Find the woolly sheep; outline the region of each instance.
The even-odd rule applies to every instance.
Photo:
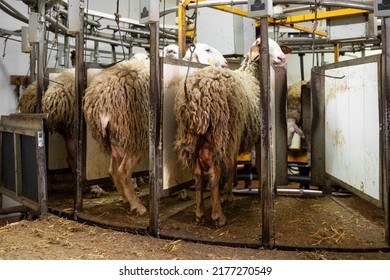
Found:
[[[206,44],[202,43],[197,43],[194,48],[191,56],[191,49],[187,50],[186,54],[183,59],[187,61],[197,62],[203,64],[218,66],[224,67],[228,67],[228,63],[221,53],[216,49]],[[178,52],[179,54],[178,45],[172,44],[164,47],[163,54],[164,56],[173,58],[178,60]]]
[[[74,170],[74,135],[73,131],[74,99],[74,84],[75,76],[74,69],[69,69],[64,71],[50,82],[48,88],[42,98],[42,111],[48,113],[48,118],[47,125],[50,132],[59,132],[65,139],[67,149],[68,163],[73,172]],[[35,113],[37,98],[36,100],[37,82],[34,81],[25,89],[19,101],[18,107],[21,113]]]
[[[291,146],[293,137],[296,132],[303,139],[305,136],[303,132],[299,127],[301,120],[301,89],[302,85],[308,83],[304,81],[300,81],[288,87],[287,100],[287,143],[289,148]]]
[[[36,109],[37,100],[36,96],[37,88],[37,81],[34,81],[27,86],[20,98],[18,104],[18,110],[22,113],[28,114],[35,113]]]
[[[146,209],[142,204],[136,194],[131,180],[132,176],[133,170],[141,156],[148,148],[148,141],[149,83],[150,72],[149,67],[149,61],[144,59],[132,59],[127,61],[123,61],[109,68],[105,69],[95,77],[87,88],[85,93],[83,108],[86,122],[90,129],[92,136],[111,157],[109,171],[115,186],[126,202],[130,202],[130,209],[140,215],[146,214]]]
[[[149,80],[150,76],[149,61],[144,59],[132,59],[129,61],[124,61],[104,70],[94,78],[86,90],[84,100],[83,108],[86,122],[91,131],[93,137],[110,156],[110,163],[109,172],[118,191],[122,196],[125,201],[129,202],[131,211],[135,211],[139,215],[144,215],[147,211],[134,191],[134,187],[130,181],[133,171],[141,156],[148,150],[149,146],[148,136],[149,126],[148,118],[149,112]]]
[[[245,56],[240,68],[234,71],[226,68],[208,67],[192,72],[180,85],[177,92],[174,109],[178,127],[175,143],[175,148],[178,152],[179,161],[186,167],[193,168],[196,192],[196,222],[203,222],[205,215],[205,210],[203,200],[203,190],[206,181],[204,175],[207,171],[211,194],[212,212],[211,216],[218,226],[226,225],[226,219],[222,211],[219,196],[219,182],[222,169],[228,170],[228,178],[225,187],[228,192],[228,200],[232,199],[231,190],[234,167],[238,153],[249,152],[260,137],[260,66],[259,68],[261,39],[257,39],[251,48],[249,55]],[[270,60],[276,66],[283,66],[286,61],[286,56],[276,42],[271,39],[269,40]],[[186,90],[183,82],[186,82]]]
[[[50,133],[57,132],[62,135],[65,141],[67,156],[67,161],[72,173],[75,173],[75,146],[74,121],[75,80],[75,69],[71,68],[63,71],[50,82],[42,98],[42,111],[48,114],[47,127]],[[35,113],[36,103],[37,82],[33,81],[25,90],[19,101],[18,107],[21,113]],[[95,197],[99,197],[106,194],[99,186],[95,185],[88,187],[87,191]]]

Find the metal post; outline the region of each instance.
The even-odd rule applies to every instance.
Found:
[[[75,103],[74,105],[75,111],[74,115],[76,144],[76,189],[74,207],[75,214],[77,215],[77,212],[82,211],[82,189],[85,176],[85,127],[82,120],[82,100],[85,87],[85,77],[84,54],[84,0],[80,0],[80,30],[76,34],[76,53],[75,76]]]
[[[260,179],[259,181],[261,190],[262,222],[262,245],[267,248],[270,247],[271,234],[270,231],[271,211],[272,187],[272,176],[271,172],[272,168],[271,161],[271,153],[270,149],[271,145],[271,113],[270,108],[271,100],[269,92],[270,88],[270,71],[268,37],[268,17],[261,17],[260,21],[261,27],[260,26],[261,38],[261,65],[262,79],[260,83],[261,95],[261,119],[261,134],[260,145],[257,145],[256,149],[257,155],[257,167],[260,168],[258,174],[260,174]]]
[[[179,55],[178,53],[179,59],[183,58],[185,54],[186,38],[186,16],[185,18],[186,13],[185,6],[184,8],[183,3],[179,3],[178,8],[178,41]]]
[[[390,49],[389,51],[390,44],[390,35],[388,26],[390,26],[390,18],[385,16],[382,20],[382,88],[382,94],[384,102],[383,114],[384,129],[385,127],[384,139],[383,144],[384,142],[383,176],[383,190],[384,198],[385,220],[385,239],[388,245],[390,245],[390,189],[389,185],[390,171]]]
[[[335,63],[339,62],[340,50],[340,45],[341,44],[338,43],[334,44],[334,61]]]
[[[159,235],[159,219],[158,215],[159,211],[159,190],[162,190],[163,184],[163,168],[162,121],[163,121],[162,114],[162,96],[160,78],[159,41],[159,22],[153,22],[149,24],[150,30],[150,105],[149,128],[149,159],[150,181],[150,231],[152,235],[157,236]]]
[[[40,113],[42,111],[41,102],[44,91],[44,70],[46,69],[45,42],[45,0],[39,0],[38,5],[39,20],[40,24],[39,32],[38,55],[37,79],[37,96],[36,113]]]
[[[36,72],[37,54],[36,44],[32,44],[32,46],[30,54],[30,77],[29,82],[31,83],[37,79]]]

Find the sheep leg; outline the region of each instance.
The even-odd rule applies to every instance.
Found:
[[[135,211],[139,215],[144,215],[147,211],[145,207],[137,195],[134,188],[132,177],[133,170],[139,159],[141,155],[134,156],[132,157],[126,154],[121,163],[118,169],[118,173],[123,189],[124,196],[126,197],[130,204],[131,211]]]
[[[203,184],[204,174],[200,165],[199,161],[196,161],[196,163],[194,173],[195,184],[196,196],[196,223],[200,223],[204,222],[205,218],[205,209],[203,199]]]
[[[123,189],[123,187],[118,175],[119,164],[122,159],[115,158],[114,156],[111,156],[110,164],[109,169],[109,174],[110,174],[116,188],[118,192],[122,197],[124,202],[127,203],[128,203],[128,201],[124,194]]]
[[[64,137],[65,139],[66,148],[67,152],[67,157],[66,159],[73,175],[74,174],[76,173],[76,161],[75,157],[76,151],[76,143],[75,138],[71,137]]]
[[[226,182],[224,186],[224,200],[222,201],[230,203],[233,202],[233,198],[234,199],[232,191],[233,187],[234,176],[235,168],[235,164],[233,167],[229,168],[228,169],[227,174],[227,178]]]
[[[211,194],[212,210],[212,216],[211,214],[212,219],[216,222],[217,226],[224,226],[226,223],[226,218],[223,213],[220,201],[219,188],[219,183],[221,172],[221,168],[215,165],[210,167],[209,172],[209,181]]]

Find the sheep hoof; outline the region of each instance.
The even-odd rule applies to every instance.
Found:
[[[179,193],[179,197],[181,201],[184,201],[189,200],[188,194],[186,190],[184,189],[182,190],[180,190]]]
[[[205,222],[205,216],[204,215],[200,217],[197,216],[196,219],[196,223],[199,224],[204,224]]]
[[[132,211],[136,211],[136,212],[138,216],[142,216],[146,214],[147,213],[147,209],[141,204],[142,205],[137,205],[139,206],[133,209],[132,210]]]
[[[222,214],[221,214],[216,218],[213,217],[213,221],[214,220],[217,227],[222,227],[226,225],[226,217]]]
[[[106,192],[101,188],[97,185],[93,185],[89,187],[86,198],[98,198],[109,195],[108,194],[107,192]]]
[[[224,199],[223,200],[223,204],[229,203],[233,203],[234,198],[232,194],[228,195],[225,195]]]

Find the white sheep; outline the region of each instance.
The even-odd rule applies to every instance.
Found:
[[[288,87],[287,100],[287,144],[289,148],[291,146],[293,137],[296,132],[301,138],[305,138],[303,131],[299,127],[301,120],[301,89],[302,85],[308,83],[304,81],[300,81]]]
[[[74,172],[74,135],[73,131],[74,101],[74,89],[75,77],[74,68],[65,70],[51,81],[50,82],[42,98],[42,111],[45,113],[49,113],[48,116],[47,126],[50,132],[59,132],[65,139],[68,157],[67,156],[68,164]],[[36,111],[37,82],[34,81],[25,89],[19,101],[18,106],[21,113],[35,113]]]
[[[123,61],[111,67],[104,69],[95,77],[85,91],[83,109],[86,122],[92,134],[92,136],[111,157],[109,169],[109,173],[118,191],[126,201],[130,203],[131,210],[136,212],[139,216],[146,213],[146,209],[142,204],[136,194],[131,180],[132,176],[133,170],[141,156],[148,148],[148,135],[149,89],[149,79],[150,75],[149,64],[149,60],[133,58],[129,60]]]
[[[228,63],[221,53],[216,49],[206,44],[202,43],[196,43],[193,48],[191,46],[187,51],[183,59],[183,60],[201,63],[202,64],[218,66],[224,67],[228,67]],[[179,59],[179,54],[178,56],[179,51],[178,46],[174,44],[171,44],[163,48],[163,55],[170,58]]]
[[[205,210],[203,200],[203,190],[206,186],[205,172],[207,172],[211,194],[212,212],[211,216],[218,226],[226,225],[226,218],[222,211],[219,196],[219,183],[222,169],[228,170],[226,189],[230,197],[233,179],[233,172],[238,154],[242,152],[249,152],[258,140],[260,136],[260,66],[259,68],[261,40],[257,39],[246,56],[239,69],[235,70],[210,66],[193,72],[187,77],[186,81],[182,81],[177,92],[174,109],[178,127],[175,143],[175,148],[178,152],[179,159],[185,167],[193,168],[196,192],[196,222],[203,222],[205,215]],[[276,42],[271,39],[269,40],[270,60],[274,66],[283,66],[286,61],[286,56]]]
[[[141,59],[132,59],[128,61],[123,61],[109,68],[105,69],[92,80],[85,93],[83,109],[86,121],[93,137],[110,156],[110,163],[109,172],[116,188],[125,201],[129,202],[131,210],[136,212],[139,216],[145,214],[147,210],[135,193],[133,184],[130,180],[134,169],[142,155],[148,150],[149,146],[148,134],[149,130],[149,78],[150,80],[149,60]]]
[[[37,98],[37,93],[36,95],[37,89],[37,81],[34,81],[27,86],[20,97],[18,104],[18,109],[21,113],[30,114],[34,113],[36,112]]]
[[[42,112],[48,113],[47,127],[50,133],[58,132],[64,139],[67,155],[67,161],[72,173],[75,174],[75,146],[74,121],[75,80],[75,68],[66,69],[50,81],[47,89],[42,98]],[[36,111],[37,82],[35,80],[25,89],[19,101],[18,106],[21,113],[35,113]],[[88,187],[85,191],[88,191],[91,196],[98,197],[106,195],[106,194],[98,185],[93,185]]]

